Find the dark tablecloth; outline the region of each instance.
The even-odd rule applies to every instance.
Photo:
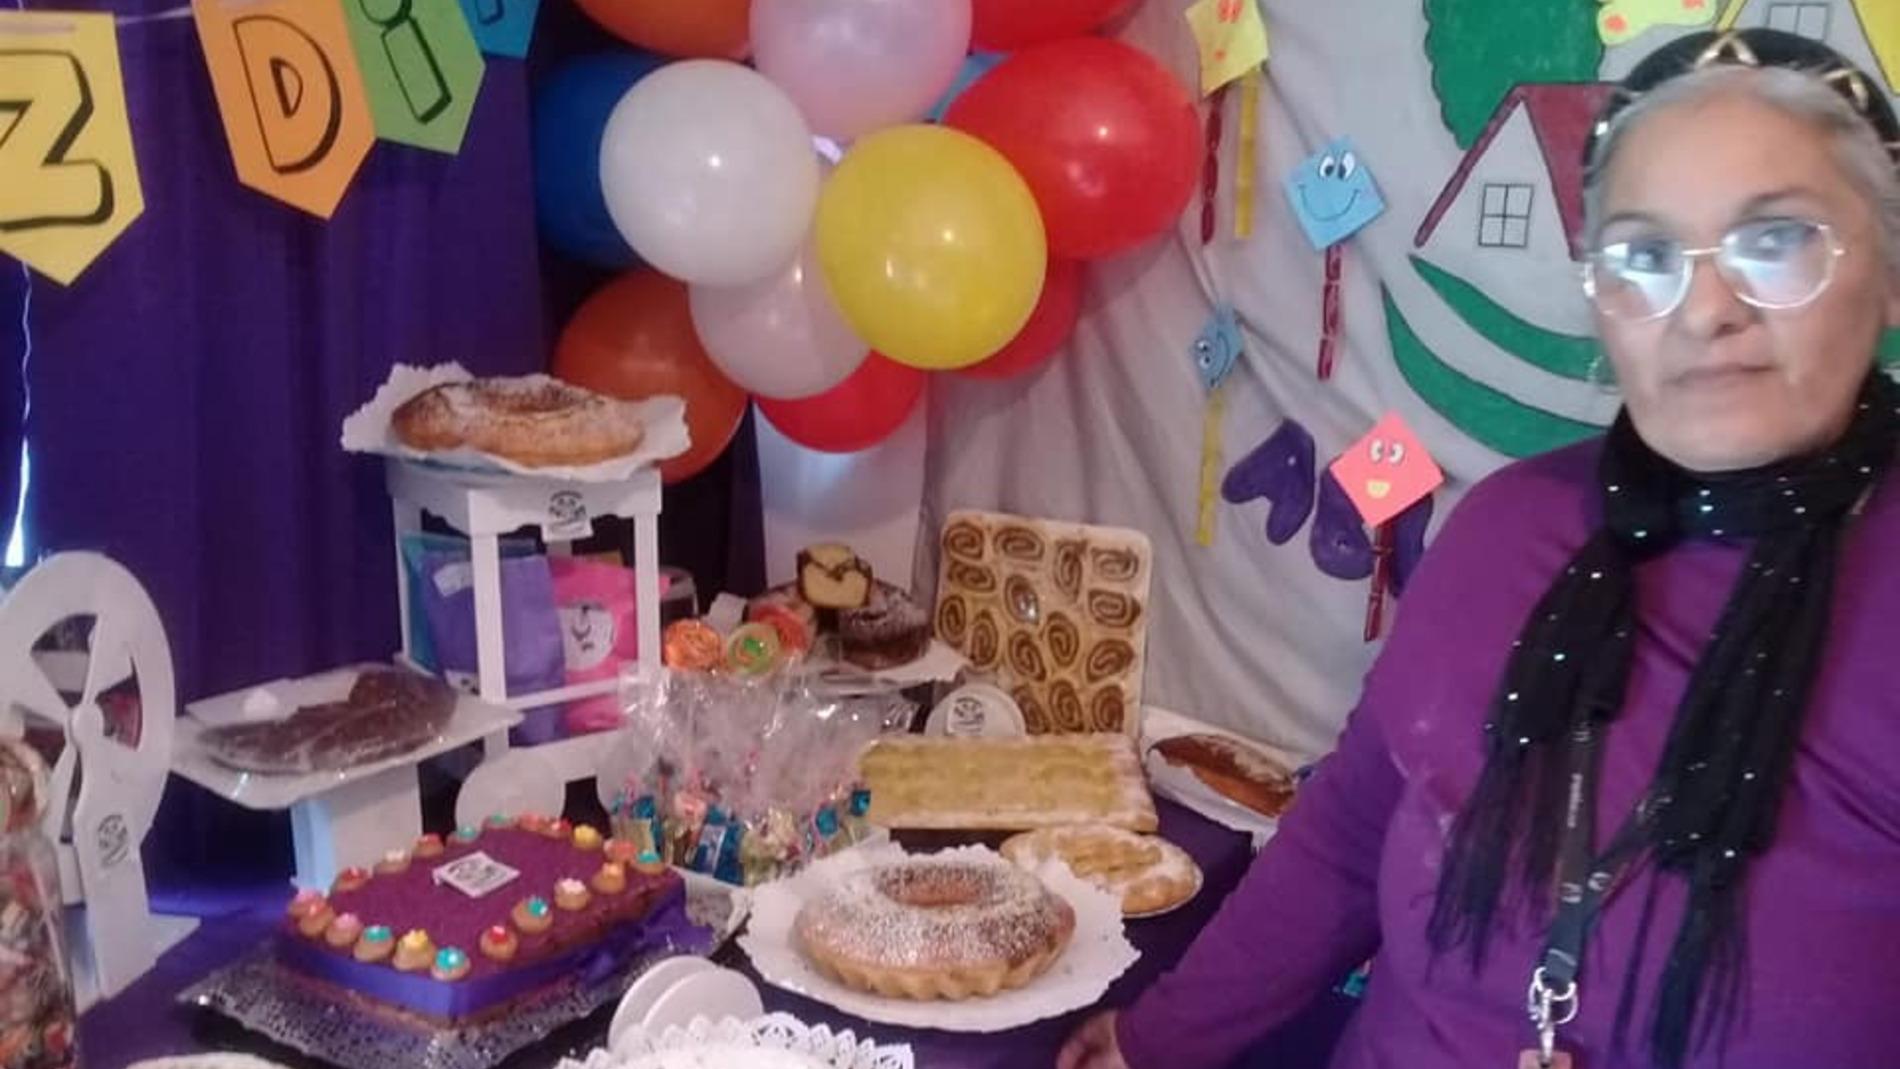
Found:
[[[214,1015],[175,1004],[176,993],[256,946],[276,923],[286,889],[278,888],[263,895],[233,899],[234,912],[207,920],[200,930],[161,959],[154,970],[114,999],[89,1011],[81,1021],[81,1053],[89,1069],[116,1069],[147,1058],[215,1050],[243,1051],[296,1067],[321,1065],[261,1039]],[[1197,898],[1172,914],[1129,922],[1128,934],[1142,956],[1108,991],[1101,1005],[1120,1006],[1176,961],[1243,874],[1252,856],[1246,838],[1160,799],[1161,833],[1187,850],[1205,871],[1204,888]],[[952,1033],[868,1024],[819,1003],[761,984],[767,1008],[789,1012],[809,1022],[849,1028],[883,1042],[910,1042],[920,1069],[1048,1069],[1063,1039],[1090,1010],[995,1034]],[[1246,1065],[1275,1069],[1320,1069],[1351,1003],[1329,995],[1247,1060]],[[547,1069],[566,1054],[583,1053],[602,1042],[611,1008],[562,1030],[506,1063],[506,1069]],[[722,952],[721,961],[752,973],[741,952],[733,945]]]

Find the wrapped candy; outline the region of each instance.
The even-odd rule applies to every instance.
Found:
[[[914,709],[896,693],[844,694],[789,672],[757,674],[630,670],[622,675],[621,704],[628,721],[601,773],[618,785],[613,808],[613,836],[642,848],[651,841],[669,862],[733,883],[755,883],[785,875],[814,856],[844,848],[864,838],[866,797],[853,809],[859,752],[880,733],[906,723]]]
[[[62,1069],[78,1065],[75,1037],[76,1012],[71,973],[62,939],[63,919],[56,858],[39,827],[47,789],[46,771],[36,752],[19,739],[0,739],[0,1065],[8,1069]]]

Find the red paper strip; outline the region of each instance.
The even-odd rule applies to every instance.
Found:
[[[1389,521],[1376,527],[1374,542],[1374,569],[1371,577],[1364,631],[1364,642],[1376,641],[1382,633],[1386,595],[1391,582],[1391,568],[1396,545],[1396,536],[1392,525]]]
[[[1322,311],[1322,324],[1317,371],[1317,377],[1323,381],[1331,379],[1335,365],[1338,341],[1341,332],[1342,306],[1343,245],[1335,244],[1326,248]]]
[[[1220,150],[1223,133],[1223,110],[1227,90],[1224,84],[1211,95],[1205,129],[1206,149],[1203,166],[1200,235],[1204,245],[1212,242],[1216,228],[1217,207],[1220,167]]]

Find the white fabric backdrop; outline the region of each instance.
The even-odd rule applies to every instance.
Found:
[[[1527,250],[1480,250],[1470,207],[1451,213],[1427,249],[1414,248],[1421,224],[1465,154],[1440,113],[1426,41],[1429,1],[1447,38],[1528,0],[1268,0],[1263,7],[1274,45],[1257,137],[1256,228],[1251,240],[1236,241],[1230,224],[1237,93],[1227,99],[1220,234],[1210,247],[1198,241],[1198,197],[1175,235],[1089,270],[1084,319],[1069,351],[1038,375],[996,385],[941,378],[932,384],[916,579],[931,590],[937,565],[934,534],[950,509],[978,507],[1141,528],[1155,543],[1157,570],[1146,699],[1314,756],[1330,747],[1376,650],[1360,641],[1367,585],[1326,578],[1309,560],[1306,533],[1277,548],[1264,538],[1265,504],[1220,505],[1215,545],[1203,549],[1193,539],[1204,394],[1186,350],[1217,300],[1232,301],[1245,324],[1246,352],[1228,385],[1223,471],[1291,415],[1315,434],[1321,467],[1393,408],[1421,435],[1453,481],[1437,498],[1440,521],[1461,489],[1505,460],[1428,405],[1395,367],[1380,296],[1384,285],[1421,340],[1456,371],[1530,406],[1589,424],[1607,423],[1615,399],[1571,373],[1556,375],[1480,334],[1425,282],[1409,261],[1416,253],[1463,274],[1527,323],[1577,336],[1589,322],[1563,242],[1548,171],[1575,149],[1541,112],[1534,138],[1526,116],[1500,130],[1471,183],[1509,176],[1538,187],[1534,227],[1545,231]],[[1280,191],[1280,177],[1305,156],[1340,135],[1352,138],[1379,181],[1389,209],[1346,248],[1344,345],[1333,381],[1317,382],[1313,370],[1320,323],[1322,259],[1303,239]],[[1182,16],[1186,0],[1148,0],[1120,33],[1195,84],[1195,53]],[[1869,64],[1876,40],[1895,55],[1900,20],[1872,9],[1891,0],[1829,0],[1828,40]],[[1689,29],[1664,27],[1608,51],[1600,70],[1615,77],[1658,44]],[[1786,17],[1771,0],[1741,0],[1740,26]],[[1565,47],[1572,56],[1593,31],[1587,21]],[[1570,0],[1570,10],[1592,20],[1596,5]],[[1536,50],[1537,39],[1518,39],[1516,50]]]

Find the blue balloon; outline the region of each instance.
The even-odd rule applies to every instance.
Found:
[[[662,57],[626,50],[580,56],[559,66],[536,90],[533,108],[533,152],[535,208],[540,237],[550,245],[571,256],[602,267],[620,269],[639,264],[638,257],[614,227],[600,188],[599,159],[602,136],[614,107],[635,83],[665,62]]]
[[[926,116],[930,122],[941,122],[946,112],[955,99],[1003,61],[1007,57],[1002,53],[979,52],[968,55],[953,82]]]

